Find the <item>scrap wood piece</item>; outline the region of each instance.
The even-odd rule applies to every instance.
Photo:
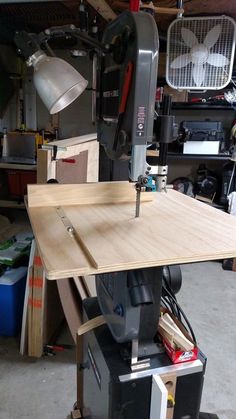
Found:
[[[160,333],[162,333],[162,328],[168,334],[172,336],[172,341],[180,348],[186,351],[190,351],[190,350],[194,349],[194,345],[190,340],[186,338],[179,328],[178,328],[176,324],[174,328],[170,323],[168,323],[162,316],[159,321]]]
[[[78,419],[82,418],[81,411],[80,409],[75,409],[77,410],[73,410],[71,413],[71,419]]]
[[[172,348],[172,349],[176,350],[176,345],[173,340],[173,334],[169,333],[159,324],[158,327],[158,331],[161,336],[166,340],[167,340],[169,344]]]
[[[95,276],[93,275],[86,275],[88,276],[77,277],[73,277],[75,284],[82,299],[82,300],[86,298],[92,297],[96,297],[97,294],[96,291]]]
[[[35,251],[32,270],[32,274],[29,280],[29,286],[30,288],[28,300],[29,314],[28,341],[28,355],[34,357],[41,357],[43,352],[43,333],[44,313],[45,291],[45,280],[46,282],[45,274],[42,263],[41,258],[36,247]]]
[[[161,318],[170,325],[176,330],[183,336],[184,336],[184,335],[180,329],[168,313],[164,313],[166,314],[163,314]]]
[[[91,419],[91,414],[89,409],[85,408],[77,408],[71,412],[71,419],[81,419],[79,418],[86,419]]]
[[[57,281],[57,285],[60,298],[65,316],[72,336],[75,343],[76,343],[76,339],[77,331],[80,326],[83,322],[82,315],[82,301],[80,298],[75,286],[73,278],[64,278],[63,280]]]
[[[35,240],[32,240],[30,253],[28,267],[27,277],[26,282],[25,293],[23,310],[22,321],[21,333],[20,346],[20,354],[23,355],[26,353],[28,346],[27,344],[28,340],[28,322],[30,322],[32,313],[30,312],[31,308],[32,307],[28,308],[28,298],[32,298],[32,295],[29,295],[32,290],[32,287],[30,287],[30,278],[32,278],[33,270],[33,263],[35,251]]]
[[[91,297],[95,297],[97,296],[96,287],[95,275],[89,275],[81,277],[82,282],[84,286],[87,291],[88,296]]]
[[[89,297],[89,296],[86,289],[85,290],[84,284],[81,277],[78,277],[74,276],[73,278],[75,285],[82,300],[83,300]]]
[[[85,323],[80,326],[77,333],[79,334],[77,335],[82,335],[102,325],[106,324],[105,316],[101,315],[89,320]]]

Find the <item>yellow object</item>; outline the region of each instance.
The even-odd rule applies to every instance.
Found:
[[[172,407],[175,406],[175,401],[174,397],[170,394],[169,393],[167,399],[168,403],[168,407]]]

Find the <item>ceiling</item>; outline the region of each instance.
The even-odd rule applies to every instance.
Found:
[[[16,29],[24,29],[28,31],[38,32],[48,27],[70,23],[79,26],[79,16],[78,12],[79,0],[60,0],[42,1],[44,0],[34,1],[24,0],[24,4],[18,0],[2,0],[0,6],[0,34],[1,42],[7,42],[11,40],[13,34]],[[194,15],[216,15],[216,1],[217,3],[217,14],[226,14],[231,16],[236,20],[236,0],[185,0],[184,5],[185,16]],[[109,0],[100,2],[88,0],[87,4],[90,20],[94,18],[95,15],[99,16],[98,21],[101,31],[107,23],[103,17],[95,11],[93,7],[88,4],[89,3],[96,5],[104,3],[110,5],[113,11],[118,14],[124,10],[129,8],[129,1],[121,0]],[[175,17],[175,15],[155,13],[155,16],[160,33],[165,34],[168,26]],[[176,8],[176,1],[172,0],[160,0],[153,2],[154,6]]]
[[[236,22],[236,0],[186,0],[184,2],[184,16],[201,15],[207,15],[226,14],[234,18]],[[160,14],[156,13],[155,16],[160,33],[161,32],[165,33],[170,23],[176,16],[174,15]],[[115,12],[121,12],[125,8],[129,8],[129,1],[108,0],[107,4],[108,2]],[[160,0],[156,1],[153,1],[153,4],[158,7],[163,7],[176,8],[177,1],[171,0]],[[216,9],[216,2],[217,4],[217,12]]]

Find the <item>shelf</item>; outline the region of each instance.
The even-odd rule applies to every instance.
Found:
[[[168,160],[207,160],[230,161],[230,155],[224,155],[226,154],[218,155],[209,155],[191,154],[173,153],[169,152],[168,155]],[[155,161],[155,165],[159,155],[157,151],[151,149],[147,155],[150,164]]]
[[[10,208],[25,209],[25,205],[24,202],[20,202],[12,200],[0,200],[0,208]]]
[[[180,103],[174,102],[172,104],[172,109],[175,110],[219,110],[230,110],[235,111],[235,108],[230,105],[231,104],[225,105],[219,105],[203,103],[192,103],[184,102]]]
[[[224,155],[226,154],[220,155],[206,155],[190,154],[172,153],[168,153],[168,159],[173,160],[181,159],[188,160],[215,160],[230,161],[230,155]]]
[[[31,170],[29,171],[35,170],[36,172],[37,168],[37,165],[25,164],[8,163],[0,162],[0,169],[5,169],[22,170]]]

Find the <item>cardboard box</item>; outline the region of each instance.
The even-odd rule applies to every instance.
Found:
[[[167,94],[172,96],[172,101],[175,102],[188,102],[188,93],[185,89],[185,91],[179,91],[170,87],[171,86],[165,85],[163,89],[163,94]]]
[[[178,350],[173,349],[173,348],[167,340],[161,336],[166,352],[174,364],[196,360],[198,357],[198,348],[195,346],[192,350],[188,351]],[[162,308],[161,307],[161,311],[164,315],[164,313],[168,313],[179,328],[188,340],[190,340],[194,345],[194,342],[182,324],[168,309]]]
[[[196,346],[193,350],[189,351],[174,350],[163,337],[163,344],[165,348],[167,354],[174,364],[190,361],[193,361],[197,359],[198,357],[198,349]]]

